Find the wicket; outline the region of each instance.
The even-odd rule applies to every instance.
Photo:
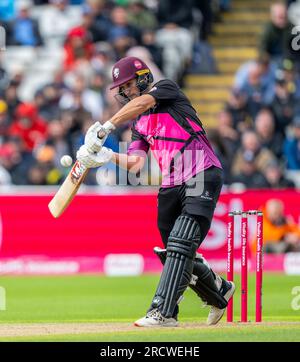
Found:
[[[255,290],[256,298],[255,322],[262,322],[262,280],[263,268],[262,261],[263,253],[262,255],[263,241],[263,212],[256,210],[250,210],[248,211],[236,211],[228,213],[227,236],[227,280],[232,281],[234,280],[234,222],[235,215],[241,217],[241,322],[248,322],[248,247],[249,249],[248,240],[248,215],[256,215],[256,286]],[[228,302],[227,313],[227,322],[233,322],[233,298]]]

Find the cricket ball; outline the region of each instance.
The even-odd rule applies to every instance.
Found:
[[[72,157],[68,155],[65,155],[61,157],[60,162],[63,167],[69,167],[71,166],[73,162]]]

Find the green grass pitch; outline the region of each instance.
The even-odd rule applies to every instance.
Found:
[[[192,291],[188,289],[185,294],[185,298],[180,306],[180,328],[163,328],[149,329],[132,327],[132,322],[144,315],[149,305],[158,281],[159,275],[145,275],[137,277],[71,276],[43,277],[0,277],[0,286],[6,290],[6,311],[0,311],[0,341],[145,341],[296,341],[300,341],[300,302],[298,297],[298,308],[292,308],[292,301],[296,296],[292,294],[293,287],[300,286],[299,276],[286,276],[279,274],[264,274],[263,307],[263,316],[264,322],[260,324],[251,323],[247,324],[227,324],[225,315],[220,324],[214,327],[206,327],[205,322],[208,312],[208,308],[202,308],[201,302]],[[249,275],[249,320],[254,321],[254,304],[255,300],[254,289],[254,275]],[[239,321],[239,280],[236,278],[237,290],[235,296],[235,320]]]

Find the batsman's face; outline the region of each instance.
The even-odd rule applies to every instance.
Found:
[[[133,79],[125,83],[119,87],[119,93],[125,95],[131,100],[139,96],[139,90],[136,85],[136,79]]]

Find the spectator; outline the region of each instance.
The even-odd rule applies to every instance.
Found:
[[[163,72],[167,78],[175,81],[182,85],[183,75],[188,67],[190,66],[192,60],[193,42],[193,35],[190,29],[193,21],[192,10],[193,1],[189,0],[184,2],[178,2],[170,0],[160,1],[157,14],[160,28],[157,32],[156,37],[156,42],[158,46],[162,48],[163,64]]]
[[[61,71],[54,73],[54,78],[52,82],[46,85],[42,88],[36,91],[34,98],[34,105],[37,107],[39,115],[45,120],[49,122],[53,119],[59,117],[60,113],[59,104],[59,100],[63,92],[66,88],[63,81]]]
[[[37,90],[34,96],[34,98],[33,102],[34,106],[38,109],[38,113],[46,120],[47,120],[47,112],[44,112],[44,106],[46,109],[46,100],[43,93],[43,90]],[[46,118],[45,116],[46,114]]]
[[[63,91],[67,89],[67,87],[65,83],[65,79],[64,78],[65,74],[62,69],[60,69],[56,71],[53,76],[53,81],[48,85],[50,85],[55,88],[59,95],[60,96],[62,95]]]
[[[37,107],[39,115],[46,121],[48,122],[55,118],[59,115],[60,111],[58,105],[59,100],[60,96],[56,88],[51,85],[46,85],[43,89],[36,92],[34,99],[34,105]]]
[[[64,67],[65,71],[73,70],[79,65],[83,62],[89,61],[91,59],[93,52],[93,45],[87,29],[83,25],[78,27],[77,27],[70,30],[67,36],[64,46],[65,57],[64,62]]]
[[[282,70],[278,69],[276,73],[275,96],[271,104],[271,108],[274,114],[276,123],[275,124],[275,128],[276,132],[284,136],[287,126],[291,123],[293,115],[295,112],[297,103],[296,100],[295,93],[289,90],[289,83],[286,78],[284,73]]]
[[[8,46],[9,45],[30,46],[35,47],[43,45],[43,41],[40,32],[38,22],[30,17],[31,1],[21,2],[19,8],[19,12],[17,18],[11,22],[10,27],[10,31],[11,37],[7,39]]]
[[[22,84],[24,77],[24,68],[21,66],[15,68],[14,73],[11,77],[11,84],[12,84],[16,87],[20,87],[21,83]]]
[[[263,84],[262,79],[262,69],[259,64],[255,63],[250,67],[247,80],[243,86],[240,91],[246,95],[247,99],[247,103],[246,107],[247,111],[254,120],[258,112],[263,105],[270,104],[274,96],[274,88],[271,83],[271,85]]]
[[[69,6],[69,0],[49,0],[50,6],[44,10],[43,16],[40,19],[40,27],[42,36],[45,41],[46,45],[63,46],[66,34],[73,28],[76,26],[79,26],[81,20],[79,16],[77,10]]]
[[[92,114],[94,121],[101,120],[103,115],[104,101],[101,95],[89,88],[89,87],[83,76],[78,74],[75,77],[71,90],[64,93],[60,100],[59,105],[63,110],[68,110],[77,111],[82,109]]]
[[[251,189],[258,189],[267,187],[267,182],[262,173],[258,168],[258,163],[256,162],[254,154],[243,152],[242,158],[239,171],[232,177],[231,182],[234,183],[238,183],[243,184],[246,188]]]
[[[9,172],[1,165],[1,153],[0,155],[0,186],[11,185],[12,183],[11,177]]]
[[[245,160],[251,160],[255,165],[258,172],[263,172],[267,164],[276,159],[274,155],[271,151],[267,149],[262,147],[259,141],[257,134],[253,131],[250,130],[243,133],[242,138],[242,144],[235,157],[232,164],[232,174],[235,176],[242,173],[243,163],[244,165]]]
[[[141,39],[141,33],[139,29],[132,25],[130,25],[127,10],[122,7],[116,6],[111,12],[111,23],[110,27],[108,31],[108,41],[113,42],[121,36],[127,37],[133,40],[131,44],[139,44]]]
[[[60,169],[56,168],[54,163],[54,159],[56,155],[56,151],[54,147],[51,145],[47,144],[43,144],[36,150],[35,155],[36,161],[35,165],[40,166],[41,166],[45,173],[45,180],[44,184],[58,184],[62,178],[63,173],[67,174],[68,172],[65,168],[64,170],[60,164]]]
[[[284,205],[282,201],[278,199],[270,199],[266,204],[265,208],[264,217],[264,228],[263,233],[264,251],[267,253],[273,253],[277,254],[289,252],[294,251],[300,251],[300,228],[294,222],[284,215]]]
[[[131,37],[129,32],[128,29],[126,29],[116,28],[112,33],[111,31],[110,40],[110,41],[113,47],[116,59],[119,59],[125,56],[127,52],[131,47],[135,46],[136,43],[133,37]]]
[[[6,71],[2,66],[0,60],[0,96],[3,95],[4,91],[8,85],[9,83],[9,77]]]
[[[46,185],[47,183],[46,178],[47,180],[47,169],[42,165],[38,163],[35,163],[30,167],[28,171],[27,182],[30,185],[39,186]]]
[[[237,89],[233,89],[230,93],[228,101],[225,107],[227,111],[231,114],[233,121],[233,128],[234,128],[240,132],[242,132],[252,126],[252,122],[250,120],[249,122],[249,117],[247,112],[246,105],[247,100],[246,95],[241,92],[241,91]]]
[[[37,108],[29,103],[23,103],[18,106],[16,112],[16,117],[11,126],[9,130],[9,136],[12,136],[20,138],[22,142],[23,148],[25,151],[32,152],[35,147],[45,141],[47,134],[47,126],[44,121],[44,120],[40,118],[37,112]]]
[[[195,0],[194,6],[198,9],[200,10],[202,16],[201,23],[200,35],[200,39],[205,41],[212,32],[212,25],[214,16],[213,14],[212,5],[212,1],[210,0]]]
[[[221,0],[219,1],[220,5],[220,10],[223,11],[229,11],[231,6],[231,0]]]
[[[151,53],[145,48],[140,46],[135,46],[137,47],[133,47],[127,52],[126,56],[133,56],[139,58],[145,62],[148,66],[150,69],[152,73],[154,78],[154,82],[158,82],[160,80],[164,79],[164,77],[160,70],[153,61]]]
[[[94,41],[98,42],[99,41],[107,41],[108,39],[108,33],[111,26],[111,21],[109,15],[109,13],[105,7],[106,3],[105,0],[87,0],[87,5],[90,10],[91,10],[93,17],[93,21],[92,28],[91,26],[90,30],[92,33]]]
[[[8,130],[10,123],[10,121],[8,115],[8,111],[7,113],[8,108],[7,104],[4,100],[0,99],[0,143],[1,145],[4,141],[6,136],[7,136]]]
[[[282,72],[283,73],[283,77],[287,83],[289,92],[294,94],[296,99],[300,99],[300,76],[294,62],[289,59],[284,59],[280,65],[279,68]]]
[[[157,31],[156,36],[156,42],[158,46],[162,48],[163,66],[163,72],[168,79],[172,79],[180,84],[182,83],[183,74],[191,63],[192,55],[193,42],[192,33],[185,28],[180,27],[174,23],[167,23],[163,28]]]
[[[5,34],[5,46],[10,44],[11,36],[11,31],[10,22],[4,21],[0,19],[0,25],[3,30],[2,31],[4,30]],[[3,42],[3,38],[1,41]],[[0,45],[3,46],[3,44]]]
[[[0,146],[0,163],[5,170],[9,172],[11,179],[12,184],[18,185],[22,185],[26,184],[26,181],[28,170],[31,165],[33,161],[33,157],[31,153],[27,152],[22,152],[22,145],[19,139],[12,139]]]
[[[141,40],[141,33],[139,29],[129,24],[128,19],[128,15],[126,11],[123,7],[117,7],[112,10],[111,15],[111,25],[108,32],[108,41],[112,44],[115,54],[115,58],[118,59],[124,57],[129,49],[137,44],[139,44]]]
[[[42,145],[36,150],[35,154],[36,158],[30,167],[28,171],[27,178],[27,183],[34,185],[48,185],[59,184],[62,179],[63,173],[59,169],[55,168],[53,161],[56,153],[54,147],[47,145]]]
[[[193,0],[187,0],[184,2],[169,0],[162,0],[164,1],[159,1],[158,6],[157,18],[158,18],[160,28],[161,27],[165,27],[166,25],[173,24],[178,26],[176,27],[190,29],[193,21],[193,16],[192,11],[193,5]]]
[[[272,163],[268,164],[263,173],[264,176],[267,182],[267,187],[273,190],[274,189],[278,189],[295,188],[295,186],[294,182],[285,178],[284,176],[281,168],[277,162],[270,162]]]
[[[14,0],[7,0],[5,1],[1,1],[0,4],[0,20],[9,21],[13,19],[15,15],[15,7]]]
[[[251,60],[241,65],[241,66],[238,70],[235,75],[234,86],[235,89],[242,89],[246,84],[248,80],[250,72],[253,66],[257,66],[260,76],[260,80],[263,88],[271,89],[274,85],[275,81],[275,73],[277,66],[275,63],[270,61],[270,57],[266,54],[262,54],[255,60]]]
[[[129,24],[141,30],[145,29],[155,29],[157,26],[157,22],[156,18],[153,13],[149,10],[147,8],[145,4],[144,0],[129,0],[128,12],[129,12],[128,16]]]
[[[112,90],[106,89],[105,94],[106,103],[106,107],[104,111],[103,120],[103,121],[108,120],[120,109],[122,105],[120,102],[116,102],[116,98],[118,98],[118,95],[117,90]]]
[[[275,132],[275,125],[274,118],[272,113],[268,108],[264,108],[259,111],[255,120],[255,130],[257,134],[262,147],[269,149],[277,158],[281,158],[282,154],[283,142],[283,138],[281,134]]]
[[[55,150],[55,154],[53,156],[53,162],[55,166],[59,169],[63,170],[63,169],[60,163],[60,159],[63,155],[67,154],[71,154],[72,150],[69,143],[67,139],[67,132],[69,131],[68,127],[65,126],[60,119],[55,119],[49,124],[48,131],[48,135],[47,144],[52,146]]]
[[[105,32],[101,29],[99,29],[95,20],[95,16],[93,11],[91,7],[87,6],[83,6],[82,11],[82,24],[84,27],[88,32],[90,36],[90,38],[93,43],[105,40],[107,39],[107,29]]]
[[[142,46],[146,48],[151,54],[153,61],[157,67],[161,70],[162,70],[162,50],[156,43],[155,36],[156,38],[155,31],[149,29],[145,29],[142,33]]]
[[[224,183],[228,185],[231,181],[230,172],[230,154],[220,133],[217,129],[214,129],[210,128],[212,129],[207,129],[207,136],[210,143],[213,148],[213,149],[221,163],[224,173]]]
[[[5,89],[4,94],[4,99],[8,106],[8,116],[10,121],[12,121],[14,117],[14,114],[16,109],[20,103],[20,100],[18,96],[18,90],[19,84],[14,81],[11,81],[7,88]]]
[[[300,170],[300,118],[298,114],[293,120],[292,127],[290,131],[290,133],[284,143],[284,154],[286,161],[286,168],[289,170]]]
[[[94,72],[98,72],[104,75],[106,79],[110,79],[109,78],[111,74],[111,70],[113,65],[113,61],[115,54],[111,44],[110,44],[106,42],[99,42],[95,44],[95,48],[93,56],[90,63],[91,67]]]
[[[90,112],[87,112],[82,106],[74,110],[63,111],[61,115],[61,121],[64,126],[66,130],[66,139],[71,149],[71,155],[75,155],[77,150],[82,144],[84,136],[85,126],[87,123],[91,125],[93,122]]]
[[[259,50],[261,54],[266,53],[273,59],[271,60],[280,61],[282,58],[290,56],[290,48],[291,34],[292,25],[288,22],[287,13],[287,9],[285,4],[281,2],[276,2],[271,5],[270,12],[271,10],[270,16],[271,16],[270,20],[266,25],[261,37],[260,42]]]
[[[8,185],[12,184],[12,179],[10,171],[11,171],[10,166],[10,160],[12,152],[12,150],[9,146],[8,144],[0,144],[0,186],[4,185]]]
[[[225,109],[220,112],[218,116],[218,131],[220,135],[227,150],[230,159],[232,159],[236,151],[239,146],[239,142],[240,136],[238,132],[233,126],[233,119],[232,115],[229,111]]]
[[[103,73],[105,72],[97,71],[99,72],[94,72],[94,74],[91,80],[90,85],[90,89],[100,95],[101,95],[102,99],[103,99],[103,103],[105,103],[105,95],[106,79],[106,75]]]

